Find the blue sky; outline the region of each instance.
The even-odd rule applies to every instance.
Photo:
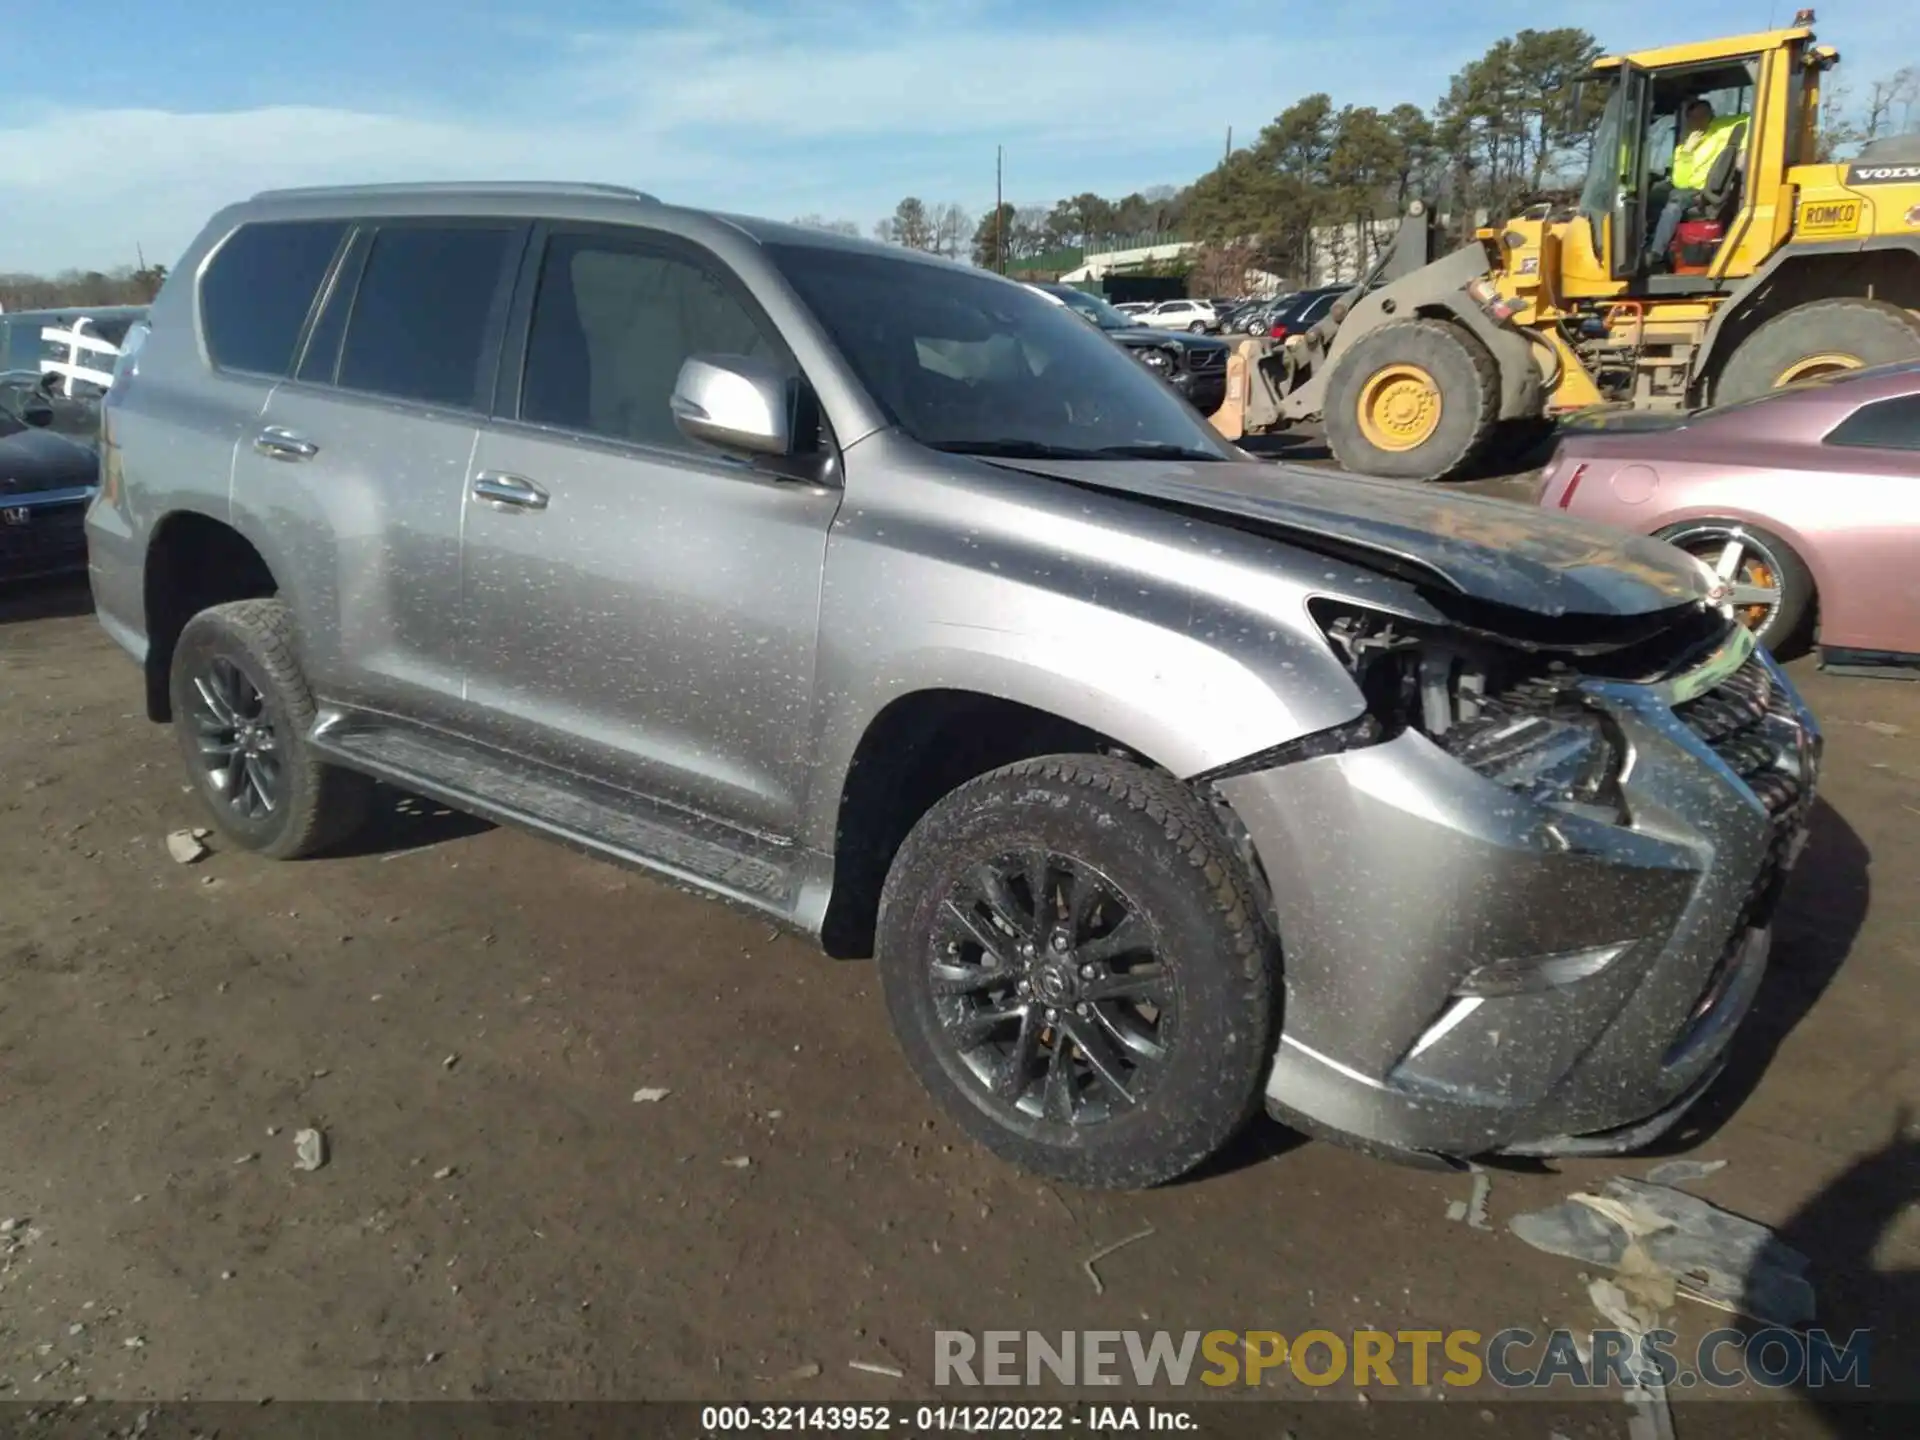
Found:
[[[872,223],[908,192],[982,211],[992,204],[994,145],[1007,146],[1007,198],[1027,204],[1085,190],[1111,194],[1190,180],[1217,160],[1229,125],[1242,141],[1299,95],[1326,88],[1340,104],[1432,103],[1459,66],[1514,29],[1584,22],[1610,47],[1635,48],[1786,24],[1794,7],[1783,0],[1618,0],[1581,8],[1502,0],[1313,0],[1026,0],[520,0],[31,0],[0,0],[0,271],[128,264],[137,250],[170,263],[213,208],[263,187],[362,180],[492,178],[583,179],[635,184],[667,199],[786,218],[811,213]],[[1819,6],[1821,39],[1839,46],[1856,89],[1920,55],[1894,0],[1832,0]]]

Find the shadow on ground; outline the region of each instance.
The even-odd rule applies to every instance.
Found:
[[[91,613],[93,608],[90,588],[84,576],[48,580],[0,582],[0,625],[50,619],[78,617]]]
[[[1811,836],[1780,903],[1767,975],[1734,1043],[1727,1070],[1674,1130],[1647,1153],[1662,1154],[1693,1149],[1711,1139],[1752,1094],[1788,1036],[1806,1018],[1846,961],[1868,912],[1870,851],[1845,819],[1825,801],[1817,801],[1811,820]]]
[[[370,819],[354,836],[328,853],[335,858],[390,855],[416,850],[484,833],[495,827],[489,822],[452,809],[434,800],[420,797],[385,785],[376,785]]]
[[[1781,1239],[1810,1258],[1818,1298],[1820,1326],[1840,1344],[1854,1331],[1869,1330],[1863,1379],[1874,1400],[1862,1402],[1861,1389],[1846,1384],[1800,1385],[1834,1436],[1845,1438],[1920,1434],[1920,1369],[1913,1364],[1913,1345],[1920,1340],[1920,1270],[1891,1268],[1877,1257],[1883,1241],[1920,1195],[1920,1140],[1911,1110],[1901,1110],[1886,1143],[1860,1159],[1819,1192],[1778,1230]]]

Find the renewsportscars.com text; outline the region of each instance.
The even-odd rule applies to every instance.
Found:
[[[1638,1336],[1619,1330],[1537,1332],[1516,1326],[1487,1335],[1475,1330],[1305,1330],[1290,1336],[1276,1331],[999,1331],[936,1331],[933,1380],[937,1387],[1017,1386],[1049,1383],[1073,1386],[1254,1386],[1286,1376],[1308,1386],[1471,1387],[1485,1380],[1506,1388],[1633,1386],[1657,1381],[1670,1389],[1703,1386],[1722,1389],[1750,1383],[1766,1388],[1870,1388],[1871,1331],[1857,1330],[1842,1338],[1820,1331],[1715,1329],[1684,1355],[1675,1332],[1660,1329]]]

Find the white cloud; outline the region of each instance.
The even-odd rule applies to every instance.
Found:
[[[990,203],[994,144],[1008,145],[1010,199],[1036,200],[1087,189],[1114,191],[1188,179],[1213,162],[1228,124],[1243,142],[1299,93],[1325,87],[1339,103],[1431,102],[1452,72],[1500,33],[1549,22],[1520,0],[1487,0],[1457,22],[1389,0],[1310,9],[1262,0],[1202,0],[1206,24],[1180,19],[1178,10],[1118,8],[1061,21],[1042,9],[992,10],[990,0],[909,0],[884,12],[870,0],[794,0],[770,13],[684,0],[682,8],[648,30],[570,35],[551,20],[529,20],[520,34],[520,74],[470,113],[439,112],[402,93],[380,108],[301,103],[242,110],[91,110],[0,130],[0,270],[126,263],[138,243],[151,258],[172,258],[215,208],[256,190],[285,185],[411,179],[507,178],[604,180],[637,185],[673,199],[781,216],[811,212],[874,219],[908,191],[981,209]],[[1683,24],[1658,0],[1622,0],[1605,29],[1659,43],[1751,20],[1737,0],[1709,0]],[[327,94],[327,76],[312,76],[313,91],[292,102]]]

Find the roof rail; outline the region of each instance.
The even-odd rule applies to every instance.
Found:
[[[545,194],[560,195],[599,195],[659,203],[656,196],[632,187],[598,182],[526,181],[491,181],[487,182],[410,182],[312,186],[271,189],[257,192],[252,200],[365,196],[425,196],[458,194],[505,195]]]

